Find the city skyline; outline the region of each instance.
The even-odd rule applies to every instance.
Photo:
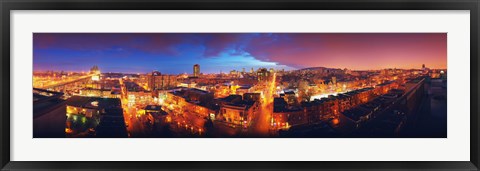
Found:
[[[76,72],[88,71],[92,63],[102,68],[102,72],[144,73],[156,70],[168,74],[192,73],[192,64],[200,64],[202,68],[201,73],[226,73],[232,70],[267,68],[293,70],[312,67],[345,68],[356,70],[373,70],[389,68],[408,69],[418,69],[424,63],[430,68],[441,69],[447,69],[446,50],[446,33],[314,33],[281,33],[277,34],[255,33],[174,33],[34,33],[33,37],[34,57],[34,71],[44,71],[48,70]]]
[[[447,33],[234,33],[33,33],[33,114],[34,138],[347,138],[447,138]]]

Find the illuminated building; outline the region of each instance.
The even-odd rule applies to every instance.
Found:
[[[339,120],[345,124],[351,124],[355,128],[359,128],[365,123],[369,120],[374,118],[379,115],[385,116],[386,115],[396,115],[396,113],[400,113],[398,111],[405,109],[403,105],[400,101],[403,101],[403,96],[404,92],[403,90],[393,89],[386,94],[379,96],[372,100],[366,103],[362,104],[356,106],[341,112],[339,116]],[[395,110],[386,111],[380,110],[387,108],[395,108]],[[396,120],[394,119],[388,121],[388,123],[392,123]]]
[[[128,98],[128,107],[131,107],[135,105],[136,100],[136,96],[133,94],[129,94],[127,100]]]
[[[232,78],[236,78],[241,76],[241,73],[239,71],[233,70],[232,71],[231,70],[229,74]]]
[[[309,102],[302,102],[302,106],[306,115],[307,119],[308,124],[320,122],[321,120],[320,106],[322,105],[321,102],[322,104],[321,100],[317,99],[315,99]]]
[[[120,99],[116,98],[103,98],[93,97],[77,96],[73,96],[68,99],[66,103],[67,107],[67,114],[78,115],[83,115],[87,117],[88,118],[95,117],[99,116],[102,111],[103,110],[107,108],[121,108],[121,104]]]
[[[352,97],[351,105],[354,106],[365,103],[372,99],[374,95],[374,89],[372,88],[365,88],[361,89],[348,92],[346,94]]]
[[[336,95],[329,95],[328,98],[315,99],[309,102],[302,102],[302,105],[306,114],[308,118],[308,123],[314,123],[330,118],[338,118],[341,113],[354,107],[367,103],[375,97],[374,88],[364,88],[358,90],[350,91],[346,93]],[[394,85],[396,84],[387,83],[382,86],[377,87],[380,92],[383,92],[383,89],[387,86],[389,91],[393,87],[389,87],[389,85]]]
[[[297,101],[297,97],[294,91],[285,91],[283,94],[284,99],[287,103],[291,105],[292,104],[296,103]]]
[[[100,79],[100,71],[98,67],[99,66],[94,65],[90,70],[90,73],[93,74],[91,78],[92,81],[99,81]]]
[[[78,95],[85,96],[97,97],[112,98],[120,98],[121,96],[121,92],[120,85],[119,81],[115,79],[115,80],[104,79],[99,81],[94,81],[94,83],[93,84],[90,80],[89,82],[85,87],[80,89],[78,93]]]
[[[151,115],[154,120],[153,122],[156,124],[158,123],[158,124],[166,122],[171,122],[171,118],[169,116],[168,118],[168,113],[162,110],[161,106],[157,105],[148,105],[143,109],[145,110],[145,114],[150,115]]]
[[[194,117],[210,118],[213,120],[217,114],[219,109],[218,105],[214,103],[213,94],[209,92],[193,88],[180,88],[182,89],[166,92],[166,99],[164,102],[164,106],[171,110],[175,110],[178,114],[185,115],[197,115]]]
[[[149,84],[150,84],[149,80],[150,78],[150,74],[140,74],[139,76],[138,83],[147,90],[150,90]]]
[[[352,97],[350,95],[344,94],[340,94],[337,96],[338,102],[338,111],[341,112],[342,112],[352,107],[351,100],[352,102]]]
[[[193,101],[197,101],[206,102],[213,101],[213,93],[211,93],[207,91],[202,90],[194,88],[191,88],[186,90],[184,96],[188,97],[189,100]]]
[[[219,109],[218,106],[211,103],[210,104],[206,103],[202,103],[198,101],[191,101],[187,103],[186,107],[189,111],[194,113],[203,118],[212,117],[212,114],[214,119],[217,114]]]
[[[325,98],[321,99],[323,102],[321,106],[320,105],[321,116],[330,118],[331,117],[335,117],[339,114],[338,105],[338,101],[337,99],[333,97],[328,97],[330,98]]]
[[[199,77],[200,75],[200,65],[199,64],[195,64],[193,67],[193,77]]]
[[[65,138],[66,105],[65,101],[61,99],[63,93],[54,92],[41,89],[34,88],[33,91],[33,138]]]
[[[100,71],[97,65],[95,65],[90,69],[90,73],[93,74],[100,74]]]
[[[130,107],[136,105],[145,105],[150,103],[154,101],[154,96],[157,96],[154,94],[152,94],[152,92],[146,90],[135,82],[129,81],[124,81],[124,84],[127,91],[126,93],[128,98],[128,104]]]
[[[372,118],[373,112],[374,111],[370,110],[360,107],[356,107],[358,108],[354,108],[344,111],[340,116],[340,122],[346,122],[354,125],[355,128],[359,128],[362,124],[366,122],[370,119]]]
[[[289,106],[286,101],[282,98],[274,98],[273,106],[273,112],[272,117],[270,121],[270,126],[271,126],[277,129],[288,129],[290,126],[295,125],[299,125],[304,124],[308,121],[306,117],[303,109],[299,107]]]
[[[100,79],[100,75],[93,75],[91,78],[92,81],[99,81]]]
[[[243,96],[243,100],[248,101],[254,101],[254,102],[262,100],[261,99],[261,94],[259,93],[244,93]]]
[[[398,84],[397,83],[392,81],[390,81],[380,84],[376,85],[374,89],[374,92],[378,95],[380,95],[388,93],[391,89],[395,89],[398,88]]]
[[[257,75],[258,81],[267,81],[270,75],[270,72],[265,68],[261,68],[257,71]]]
[[[240,101],[236,101],[226,102],[221,105],[220,109],[220,113],[222,116],[225,122],[238,125],[248,126],[251,122],[254,116],[253,116],[255,112],[258,108],[258,102],[249,102],[241,100]]]
[[[88,88],[84,88],[79,91],[79,95],[84,96],[96,97],[113,98],[119,98],[121,97],[121,93],[119,90],[103,89]]]
[[[232,85],[231,83],[225,83],[215,86],[215,90],[214,94],[215,98],[221,98],[226,97],[232,94],[236,94],[237,93],[237,89],[240,88],[240,87],[236,85]],[[242,93],[243,90],[240,90],[239,93]]]
[[[66,100],[67,109],[66,112],[67,117],[66,124],[66,128],[67,136],[76,137],[80,136],[81,137],[125,137],[123,133],[122,129],[126,129],[124,124],[123,115],[123,111],[120,99],[116,98],[101,98],[95,97],[73,96]],[[88,135],[83,133],[88,132]]]
[[[153,72],[147,76],[147,85],[148,90],[152,91],[159,90],[163,90],[172,88],[177,86],[178,83],[177,80],[176,76],[172,75],[163,75],[159,72],[157,71],[155,71]]]
[[[253,118],[253,114],[258,107],[258,103],[253,101],[244,101],[240,95],[230,95],[228,96],[220,99],[220,119],[228,123],[239,125],[244,125],[246,126],[250,124],[250,120]]]

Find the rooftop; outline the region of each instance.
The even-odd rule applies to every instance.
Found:
[[[249,89],[253,86],[250,85],[242,85],[237,89]]]
[[[242,96],[240,95],[229,95],[229,96],[219,99],[224,102],[233,103],[236,101],[240,101],[242,100]]]
[[[283,112],[287,111],[287,102],[282,98],[274,98],[274,103],[273,112]]]
[[[63,95],[63,93],[50,91],[34,88],[33,91],[33,116],[34,118],[42,115],[48,112],[56,109],[61,106],[65,104],[65,100],[61,99]]]
[[[372,111],[366,109],[361,107],[356,107],[351,109],[350,109],[343,112],[342,114],[351,119],[355,121],[359,121],[361,117],[363,117],[371,113]]]
[[[125,121],[123,115],[123,110],[120,108],[108,108],[110,109],[105,109],[105,111],[104,115],[100,118],[100,122],[98,126],[97,124],[96,131],[96,136],[102,138],[124,138],[128,137],[128,134],[126,128]]]
[[[388,85],[394,82],[392,81],[386,81],[386,82],[379,84],[376,86],[381,86]]]
[[[97,109],[116,108],[121,108],[121,103],[120,99],[116,98],[105,98],[95,97],[75,96],[71,96],[66,102],[68,106],[80,107],[82,108]]]

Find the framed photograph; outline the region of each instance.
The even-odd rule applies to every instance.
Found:
[[[453,1],[449,0],[341,2],[318,0],[301,2],[264,0],[252,2],[231,1],[49,1],[2,1],[1,132],[1,167],[6,170],[27,169],[79,169],[112,170],[175,169],[179,170],[242,169],[296,170],[303,169],[432,169],[477,170],[479,165],[478,86],[478,0]]]

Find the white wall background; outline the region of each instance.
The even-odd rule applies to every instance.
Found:
[[[66,161],[70,160],[89,161],[124,161],[191,160],[202,161],[207,160],[222,161],[227,160],[270,161],[303,160],[342,161],[469,161],[470,68],[469,39],[469,11],[464,11],[12,11],[11,55],[11,102],[11,161]],[[140,139],[32,139],[32,99],[32,32],[448,32],[448,138],[436,139],[332,139],[325,138],[311,139]]]

